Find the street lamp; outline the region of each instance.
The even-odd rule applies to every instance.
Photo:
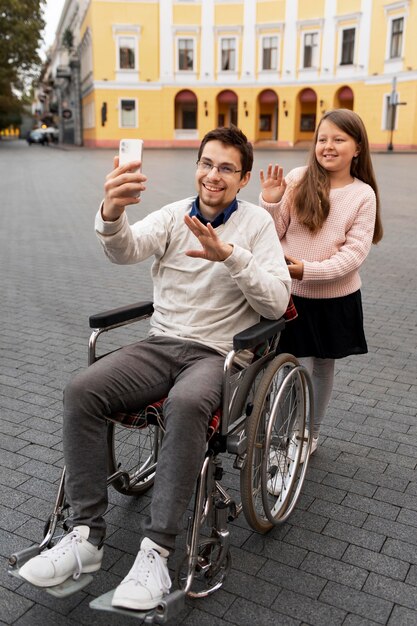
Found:
[[[388,112],[389,125],[390,133],[390,139],[387,148],[388,151],[393,151],[394,148],[393,143],[393,134],[395,127],[397,106],[406,105],[407,103],[398,101],[398,93],[396,89],[397,78],[393,76],[392,85],[392,90],[388,102],[389,109]]]

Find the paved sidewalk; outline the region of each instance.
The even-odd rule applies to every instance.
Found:
[[[369,354],[344,360],[338,366],[334,394],[317,453],[313,457],[299,505],[287,523],[263,537],[252,531],[241,517],[232,524],[233,569],[223,589],[207,600],[189,602],[176,624],[187,626],[265,625],[364,626],[376,625],[400,626],[417,625],[417,174],[417,155],[393,154],[373,155],[381,192],[386,238],[373,250],[362,272],[364,305]],[[65,382],[86,364],[89,314],[152,296],[148,263],[134,267],[112,266],[104,257],[93,232],[93,219],[102,194],[104,176],[111,168],[113,151],[78,149],[65,151],[13,141],[0,141],[0,188],[2,222],[0,248],[1,285],[0,370],[0,550],[0,624],[27,626],[125,625],[139,620],[91,611],[89,601],[115,586],[130,566],[138,548],[141,515],[149,500],[126,499],[111,490],[104,567],[87,589],[61,602],[7,575],[7,556],[39,540],[54,498],[63,461],[61,439],[61,396]],[[132,221],[165,203],[194,193],[193,176],[195,150],[169,151],[145,150],[145,170],[150,179],[140,207],[128,209]],[[257,151],[253,178],[243,197],[256,202],[258,170],[274,156],[269,151]],[[279,156],[286,170],[305,162],[305,153],[283,151]]]

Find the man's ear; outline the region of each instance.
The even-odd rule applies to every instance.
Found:
[[[241,189],[247,185],[250,179],[251,173],[252,172],[246,172],[246,173],[240,181],[240,184],[239,189]]]

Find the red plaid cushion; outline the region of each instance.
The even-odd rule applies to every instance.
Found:
[[[134,413],[128,413],[120,412],[113,414],[107,418],[110,421],[117,423],[126,428],[136,428],[141,429],[145,428],[150,424],[156,425],[157,423],[162,429],[164,428],[163,417],[163,405],[165,401],[165,397],[164,399],[148,405],[143,409]],[[211,418],[208,428],[207,435],[207,441],[219,430],[221,417],[221,409],[219,408],[214,413]]]
[[[155,424],[163,425],[163,404],[166,398],[146,406],[145,408],[137,412],[128,413],[122,412],[115,413],[108,417],[108,420],[119,424],[127,428],[139,428],[137,429],[146,428],[150,424]]]
[[[286,321],[287,322],[288,322],[296,318],[298,315],[295,305],[293,301],[292,296],[290,296],[290,299],[286,310],[283,316]]]

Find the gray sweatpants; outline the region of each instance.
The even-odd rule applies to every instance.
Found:
[[[107,473],[106,416],[112,413],[134,411],[166,396],[164,415],[166,430],[159,456],[149,517],[145,523],[143,534],[171,551],[175,546],[175,538],[182,528],[182,519],[194,489],[206,448],[206,435],[210,416],[220,403],[221,398],[224,357],[201,344],[165,337],[153,337],[121,349],[101,359],[76,376],[67,386],[64,393],[64,416],[63,435],[64,457],[67,470],[65,490],[73,512],[72,525],[89,525],[91,541],[98,543],[105,538],[104,514],[108,504],[106,483]]]

